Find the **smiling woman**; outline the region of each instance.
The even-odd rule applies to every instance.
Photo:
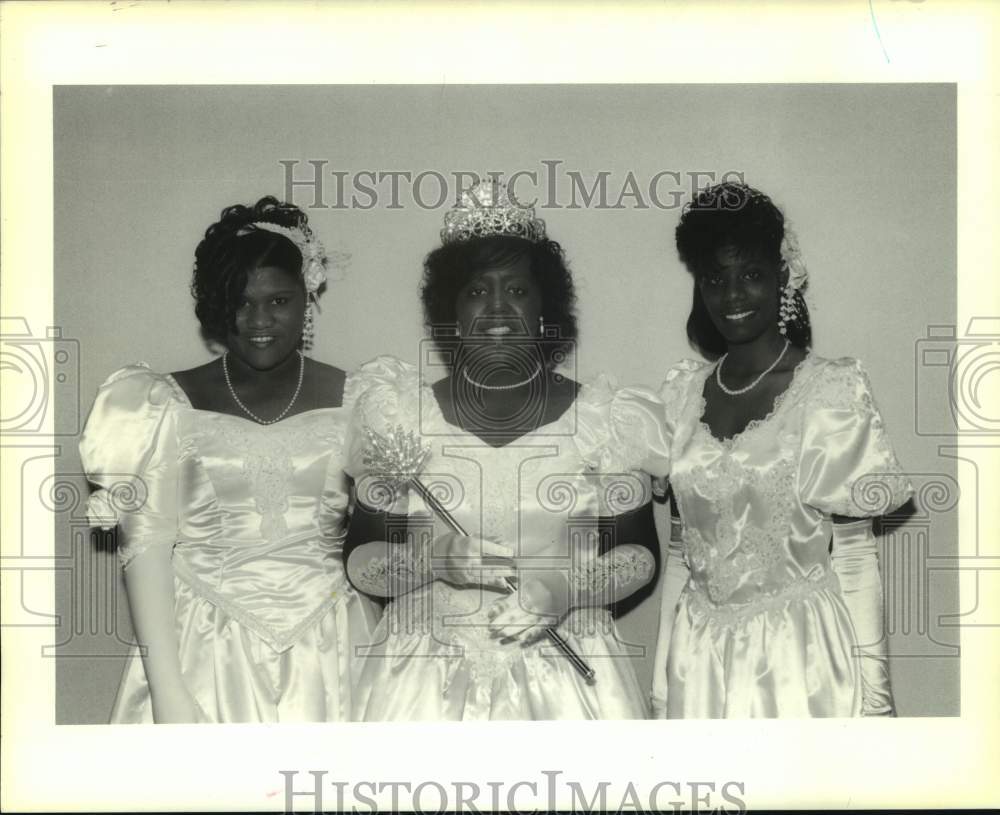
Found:
[[[899,508],[913,494],[892,450],[865,371],[856,359],[821,359],[810,352],[811,332],[802,292],[807,278],[792,233],[768,196],[743,184],[722,184],[704,190],[685,209],[675,233],[679,254],[694,278],[694,300],[687,331],[691,341],[715,363],[682,362],[669,372],[661,394],[673,437],[670,482],[675,513],[666,566],[654,684],[654,709],[663,718],[819,717],[895,714],[889,678],[878,559],[871,518]]]
[[[347,486],[342,468],[343,431],[357,385],[339,369],[305,358],[312,331],[311,308],[325,281],[323,250],[299,209],[267,196],[252,206],[229,206],[197,247],[192,291],[205,339],[223,347],[220,359],[174,374],[156,374],[140,363],[115,372],[102,385],[81,440],[80,453],[89,479],[98,487],[89,504],[92,524],[119,528],[119,549],[134,627],[144,654],[132,654],[112,712],[112,722],[259,722],[340,720],[349,716],[353,678],[352,644],[368,639],[367,603],[348,586],[340,559],[347,503]]]
[[[668,458],[661,407],[652,392],[612,386],[605,377],[583,385],[556,371],[576,338],[573,283],[560,246],[546,237],[544,224],[493,187],[478,187],[447,217],[441,245],[426,256],[422,291],[426,319],[449,373],[430,385],[414,366],[386,357],[368,365],[371,387],[359,397],[352,427],[348,470],[356,479],[358,499],[345,546],[348,576],[358,590],[389,601],[364,664],[354,714],[360,720],[422,720],[642,718],[647,712],[633,662],[640,657],[617,636],[613,612],[655,581],[659,550],[644,469],[664,475]],[[373,438],[418,439],[427,460],[420,475],[438,504],[393,482],[400,474],[378,464],[370,442]]]

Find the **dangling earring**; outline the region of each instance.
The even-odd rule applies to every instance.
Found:
[[[302,350],[307,353],[312,349],[314,337],[314,321],[312,300],[310,298],[307,302],[304,317],[302,336]]]
[[[544,338],[545,332],[545,328],[544,317],[540,313],[538,320],[539,336]]]
[[[798,316],[798,308],[795,297],[795,291],[789,282],[785,284],[781,291],[779,307],[779,315],[777,323],[779,331],[783,336],[787,336],[787,324],[796,320]]]

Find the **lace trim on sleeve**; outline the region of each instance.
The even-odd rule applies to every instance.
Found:
[[[669,446],[661,403],[655,393],[639,387],[618,388],[606,376],[599,376],[583,393],[580,402],[579,425],[575,440],[583,461],[590,472],[611,475],[619,475],[635,471],[653,470],[658,474],[666,470],[669,457]],[[648,489],[644,500],[649,500]]]
[[[611,603],[616,591],[637,581],[644,582],[649,580],[655,567],[653,556],[648,550],[640,547],[631,547],[627,549],[615,549],[602,556],[589,560],[572,570],[570,577],[575,593],[591,596],[596,595],[607,595]]]
[[[679,362],[669,369],[662,384],[659,395],[666,408],[667,419],[672,424],[676,424],[687,401],[692,380],[692,374],[706,367],[705,363],[690,359],[684,359]]]
[[[416,549],[396,545],[389,554],[373,557],[360,569],[355,577],[355,583],[360,590],[366,593],[389,597],[404,593],[415,586],[427,582],[432,576],[428,546],[422,546]]]
[[[621,398],[617,394],[610,405],[610,418],[612,430],[612,442],[617,453],[618,462],[622,470],[638,469],[647,456],[649,449],[644,421],[651,421],[641,415],[638,406]]]
[[[862,421],[870,423],[875,452],[880,460],[878,468],[856,479],[851,486],[849,497],[834,503],[831,512],[849,517],[882,515],[902,505],[913,493],[913,487],[908,477],[904,474],[889,440],[882,416],[875,400],[869,374],[858,359],[844,359],[828,365],[809,398],[808,410],[822,409],[855,411]]]

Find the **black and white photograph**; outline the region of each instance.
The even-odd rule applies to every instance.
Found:
[[[48,316],[6,299],[3,315],[4,445],[4,631],[34,662],[4,659],[4,712],[44,672],[48,727],[65,746],[105,745],[127,763],[183,761],[158,809],[189,808],[218,767],[220,800],[276,811],[707,809],[736,812],[765,805],[939,806],[985,801],[987,786],[924,800],[905,796],[910,751],[996,715],[977,684],[996,674],[996,551],[991,551],[1000,315],[995,290],[966,291],[961,269],[991,255],[962,236],[991,229],[995,169],[984,155],[979,181],[963,181],[964,76],[720,77],[658,71],[642,78],[538,71],[507,36],[474,25],[450,58],[515,59],[519,71],[398,74],[383,78],[259,69],[241,78],[104,79],[100,70],[50,80],[50,212],[34,251],[51,255]],[[782,787],[782,766],[798,738],[802,765],[833,749],[861,770],[846,791],[821,773]],[[45,182],[22,163],[4,187],[4,213],[19,209],[17,191]],[[141,771],[100,807],[136,807]],[[5,289],[36,286],[25,267],[4,263]],[[890,40],[874,25],[871,58],[891,67]],[[107,25],[144,13],[142,4],[110,4]],[[965,749],[987,756],[997,742],[979,732]],[[893,5],[891,21],[923,4],[873,3],[858,14]],[[473,771],[497,749],[510,769]],[[349,13],[325,7],[330,33]],[[18,794],[28,812],[37,779]]]
[[[957,637],[937,620],[956,611],[955,575],[927,572],[926,559],[955,556],[955,467],[916,426],[916,406],[940,426],[948,406],[914,404],[924,334],[954,312],[954,86],[508,86],[55,88],[56,322],[80,343],[81,436],[61,470],[82,472],[94,488],[79,509],[96,526],[93,574],[103,576],[110,636],[72,638],[58,677],[60,719],[90,723],[486,720],[915,716],[959,713]],[[264,118],[270,131],[236,146],[232,137]],[[933,628],[912,613],[932,599]],[[901,598],[924,577],[927,596]]]

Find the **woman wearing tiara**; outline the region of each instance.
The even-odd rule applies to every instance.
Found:
[[[871,517],[899,508],[912,494],[891,447],[864,368],[856,358],[825,359],[810,352],[811,330],[802,292],[807,278],[793,233],[769,197],[742,184],[724,183],[703,191],[685,209],[675,233],[680,257],[694,278],[694,301],[687,327],[689,339],[712,363],[682,362],[668,373],[662,393],[673,435],[670,483],[675,515],[666,565],[654,688],[654,712],[670,718],[812,717],[894,715],[884,631],[881,583]]]
[[[357,502],[346,544],[348,577],[359,590],[389,601],[364,664],[356,699],[355,718],[367,720],[433,720],[642,718],[648,711],[632,665],[642,650],[618,639],[609,608],[652,583],[657,572],[658,549],[647,480],[633,472],[643,467],[665,475],[667,443],[661,408],[652,393],[614,388],[604,377],[584,386],[556,372],[576,338],[573,285],[560,245],[549,239],[532,209],[514,205],[497,184],[481,184],[447,215],[441,246],[427,255],[421,295],[445,376],[432,384],[413,366],[385,357],[368,364],[366,378],[373,383],[359,398],[352,423],[349,472],[356,478]],[[393,465],[392,458],[408,440],[423,447],[423,454]],[[415,472],[440,507],[401,482]],[[568,647],[561,651],[547,627]]]
[[[367,603],[347,583],[340,559],[348,497],[342,459],[345,424],[357,383],[338,369],[305,357],[312,338],[312,307],[325,281],[325,254],[300,209],[267,196],[252,206],[228,206],[197,247],[192,289],[203,334],[226,349],[219,359],[172,375],[155,373],[141,363],[114,372],[100,388],[79,447],[87,477],[99,488],[88,504],[93,523],[109,528],[117,524],[119,549],[132,618],[143,657],[129,661],[114,707],[112,723],[334,721],[348,718],[351,702],[353,643],[368,640]]]

